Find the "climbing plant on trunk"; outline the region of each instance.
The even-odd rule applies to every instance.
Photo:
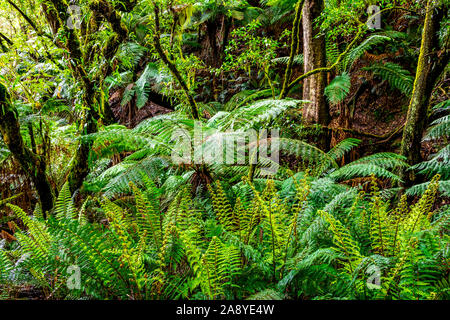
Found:
[[[0,83],[0,132],[6,145],[25,173],[28,174],[35,187],[42,210],[44,215],[53,208],[54,201],[53,196],[53,191],[46,174],[46,170],[47,164],[45,160],[45,154],[38,154],[35,147],[31,151],[25,144],[20,131],[19,117],[18,112],[15,107],[11,105],[8,92],[4,85]]]
[[[423,28],[420,52],[411,100],[409,105],[406,122],[403,133],[401,148],[401,154],[407,158],[408,164],[415,165],[421,161],[421,156],[420,152],[423,133],[427,123],[429,102],[436,82],[443,72],[449,61],[450,54],[449,47],[439,50],[439,44],[438,33],[440,24],[443,18],[447,15],[448,7],[442,4],[436,7],[433,0],[428,0],[426,10],[426,14]],[[415,179],[414,173],[404,169],[400,175],[406,186],[410,185]]]
[[[121,21],[121,16],[108,1],[100,0],[92,2],[89,7],[92,12],[92,17],[87,26],[82,26],[81,32],[77,32],[72,28],[68,27],[67,22],[70,17],[65,2],[61,0],[50,0],[51,10],[52,15],[46,15],[49,25],[54,27],[56,18],[60,27],[57,31],[58,39],[55,43],[60,47],[66,50],[66,57],[71,62],[69,65],[75,79],[79,80],[83,93],[82,102],[84,106],[83,116],[81,120],[81,135],[91,134],[97,132],[98,121],[102,121],[106,125],[114,122],[114,117],[108,103],[103,101],[101,87],[106,76],[113,71],[108,61],[113,57],[122,42],[126,39],[128,31]],[[74,156],[68,178],[70,190],[73,192],[80,188],[89,171],[88,164],[88,158],[92,143],[82,139]],[[100,27],[99,22],[105,20],[114,33],[103,46],[92,54],[94,47],[92,43],[96,41],[95,33],[99,31]],[[95,74],[91,76],[89,68],[93,63],[99,63],[94,60],[95,55],[101,56],[105,62],[98,67]],[[80,41],[83,36],[91,41]],[[128,5],[133,8],[134,3]],[[122,10],[131,10],[127,7]]]
[[[303,21],[303,39],[304,71],[305,74],[315,69],[326,67],[326,60],[325,37],[320,34],[320,27],[316,25],[315,21],[320,15],[324,7],[324,0],[307,0],[304,2],[302,15]],[[329,114],[328,105],[324,95],[324,90],[326,86],[326,73],[320,72],[305,79],[303,83],[303,100],[311,101],[303,107],[303,121],[307,124],[318,124],[323,126],[327,126],[329,122]],[[327,149],[328,145],[325,131],[319,139],[319,144],[322,149]]]

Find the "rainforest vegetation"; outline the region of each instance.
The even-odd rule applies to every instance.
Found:
[[[450,298],[450,99],[449,90],[450,27],[449,0],[0,0],[0,299],[140,299],[367,300],[446,300]]]

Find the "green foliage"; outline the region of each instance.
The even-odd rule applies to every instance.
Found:
[[[351,86],[351,81],[350,76],[346,73],[343,74],[333,79],[329,85],[325,88],[324,93],[327,98],[332,105],[335,105],[344,101],[348,94]]]
[[[448,256],[450,217],[449,125],[446,68],[429,101],[442,101],[431,110],[423,149],[431,155],[422,162],[409,167],[405,158],[393,153],[395,134],[370,146],[375,139],[371,130],[364,130],[366,115],[353,117],[353,113],[379,90],[365,91],[373,79],[366,79],[367,71],[407,97],[411,95],[414,77],[404,66],[415,66],[424,4],[390,0],[379,2],[383,20],[382,31],[369,30],[366,25],[368,0],[323,1],[324,8],[311,27],[325,38],[324,50],[327,59],[317,72],[324,72],[328,82],[323,93],[331,106],[320,125],[303,123],[302,82],[286,78],[301,78],[306,57],[291,22],[297,21],[301,0],[263,0],[255,7],[245,1],[195,1],[81,2],[82,27],[76,30],[61,22],[56,31],[52,15],[28,1],[18,1],[25,14],[7,9],[0,30],[0,79],[10,94],[4,102],[12,105],[18,143],[11,142],[3,121],[0,148],[0,299],[17,299],[25,288],[32,288],[43,299],[229,299],[355,299],[429,300],[449,298]],[[43,180],[55,196],[53,209],[44,215],[38,190]],[[436,52],[439,59],[444,57],[448,34],[448,18],[440,23]],[[311,136],[326,130],[332,132],[333,147],[325,151],[313,144]],[[399,189],[401,170],[414,170],[418,183],[406,190]],[[369,143],[344,134],[335,126],[345,123],[371,137]],[[136,120],[138,125],[130,129],[112,118]],[[74,187],[69,184],[78,166],[81,185]],[[37,172],[29,172],[20,165],[25,160],[32,161]],[[158,103],[175,111],[161,115]],[[352,94],[351,120],[345,103]],[[29,150],[19,156],[14,148]],[[287,71],[288,51],[293,59]],[[284,92],[283,75],[289,92]],[[263,152],[269,146],[271,157]],[[363,84],[354,92],[354,84]]]
[[[414,78],[410,74],[407,70],[403,69],[400,65],[393,63],[388,62],[383,64],[375,64],[369,67],[365,67],[364,69],[372,72],[376,75],[380,76],[383,80],[387,80],[391,86],[399,90],[407,96],[410,96],[412,92]]]
[[[432,114],[441,114],[442,116],[432,122],[424,138],[424,141],[442,141],[442,143],[438,143],[437,146],[438,151],[435,153],[430,155],[429,159],[411,167],[411,170],[415,170],[418,174],[426,176],[428,178],[438,174],[441,176],[440,190],[447,198],[450,194],[449,190],[450,182],[450,144],[448,143],[449,131],[449,122],[450,100],[446,100],[434,106]],[[406,191],[408,195],[422,195],[428,187],[430,183],[429,181],[413,186]]]
[[[160,83],[167,79],[167,76],[162,75],[157,64],[153,63],[148,63],[144,70],[138,79],[135,83],[130,85],[125,89],[121,103],[122,107],[123,106],[130,102],[133,97],[136,96],[136,105],[139,110],[141,108],[147,103],[152,82]]]
[[[362,57],[363,54],[367,51],[378,45],[382,44],[387,41],[389,41],[392,39],[390,37],[381,35],[372,35],[365,40],[358,46],[350,51],[344,60],[344,69],[346,70],[350,70],[355,61]]]
[[[85,213],[72,214],[73,206],[66,185],[62,188],[55,211],[57,219],[44,220],[27,216],[20,208],[9,204],[28,230],[15,233],[20,247],[10,251],[3,245],[0,251],[1,281],[7,289],[11,284],[11,273],[25,281],[33,281],[55,298],[127,298],[141,299],[164,298],[184,298],[217,299],[221,298],[280,299],[287,297],[282,292],[288,292],[292,298],[305,294],[320,298],[346,298],[433,299],[446,294],[444,284],[447,278],[442,261],[448,259],[445,247],[449,236],[443,233],[448,216],[448,210],[437,215],[432,209],[438,187],[438,176],[434,179],[421,199],[409,209],[404,196],[399,204],[391,209],[390,203],[382,198],[374,178],[370,195],[304,174],[291,177],[279,187],[271,180],[260,186],[245,179],[238,189],[227,190],[219,183],[209,188],[212,210],[202,205],[199,197],[191,197],[189,188],[182,188],[164,212],[162,208],[161,190],[147,177],[143,189],[131,184],[134,196],[128,201],[101,200],[101,207],[108,222],[106,226],[83,222],[78,218]],[[381,285],[377,290],[364,289],[367,279],[366,270],[379,269]],[[66,285],[70,279],[69,268],[74,265],[80,268],[81,288],[71,290]]]

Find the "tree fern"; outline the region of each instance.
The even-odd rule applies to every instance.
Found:
[[[402,167],[406,167],[407,165],[404,161],[404,157],[391,153],[379,153],[359,159],[332,172],[326,175],[329,177],[336,180],[346,180],[357,176],[360,177],[365,177],[373,175],[382,178],[387,178],[396,181],[400,181],[400,177],[388,170],[390,169]]]

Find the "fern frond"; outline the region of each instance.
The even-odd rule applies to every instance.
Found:
[[[356,267],[361,261],[363,257],[362,257],[358,243],[354,240],[348,229],[345,228],[340,221],[336,219],[328,213],[323,211],[319,211],[319,215],[328,222],[330,230],[333,234],[333,242],[336,246],[335,250],[341,254],[344,258],[345,266],[345,270],[350,274],[352,274]]]
[[[342,102],[343,102],[349,93],[351,85],[351,77],[346,73],[342,73],[344,74],[338,76],[333,79],[329,85],[325,88],[324,93],[328,100],[333,106]]]
[[[382,64],[375,64],[369,67],[365,67],[364,70],[372,71],[375,74],[379,76],[384,80],[387,80],[391,86],[396,88],[404,94],[409,97],[412,92],[414,79],[407,70],[403,69],[400,65],[393,63],[386,63]]]
[[[69,184],[66,182],[63,186],[59,193],[58,197],[55,204],[54,211],[55,215],[57,219],[68,218],[68,219],[75,218],[76,218],[77,212],[76,212],[73,204],[71,195],[69,187]]]
[[[365,52],[378,45],[391,40],[391,38],[387,36],[379,35],[372,35],[361,43],[360,45],[350,51],[348,55],[345,57],[344,62],[344,70],[350,70],[355,61],[359,59],[364,53]]]

